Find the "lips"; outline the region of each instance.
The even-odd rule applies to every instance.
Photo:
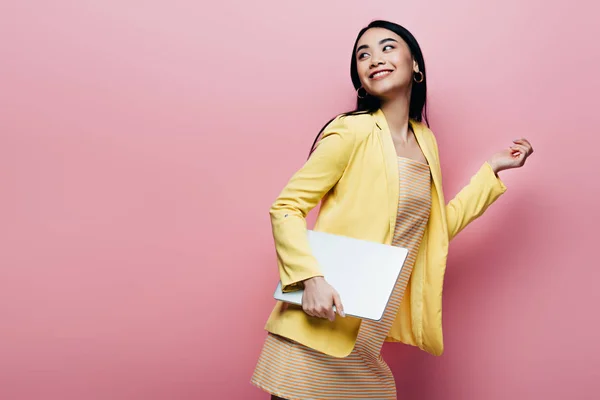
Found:
[[[374,72],[369,75],[369,78],[374,79],[378,79],[383,78],[389,75],[389,74],[394,71],[390,69],[382,69],[384,70],[379,70]]]

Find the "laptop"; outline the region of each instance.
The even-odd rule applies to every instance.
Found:
[[[408,249],[401,247],[393,246],[317,231],[307,230],[309,244],[313,255],[316,259],[327,282],[338,291],[346,315],[369,320],[380,321],[391,296],[393,290],[408,255]],[[277,300],[298,305],[302,304],[303,289],[287,293],[282,293],[280,280],[273,296]]]

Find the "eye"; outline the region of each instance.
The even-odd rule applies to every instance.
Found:
[[[384,51],[389,48],[390,49],[394,49],[394,46],[390,45],[385,45],[383,48]]]
[[[359,54],[358,57],[359,60],[365,58],[363,57],[369,54],[365,52],[364,52],[363,52]]]

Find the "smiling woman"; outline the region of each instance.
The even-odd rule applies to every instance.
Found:
[[[408,120],[428,123],[427,116],[427,81],[425,77],[425,61],[420,47],[414,36],[402,26],[386,21],[374,21],[359,32],[351,57],[351,79],[354,87],[357,92],[357,102],[355,111],[343,114],[345,116],[363,113],[372,113],[380,109],[387,96],[394,97],[398,95],[403,99],[404,104],[395,103],[408,110]],[[311,151],[316,144],[323,130],[315,138]]]
[[[277,398],[290,399],[323,399],[356,398],[396,399],[396,389],[393,375],[380,353],[384,341],[401,342],[416,346],[434,355],[442,355],[441,296],[449,241],[502,195],[506,189],[496,173],[504,169],[521,167],[532,151],[530,144],[524,139],[490,157],[457,196],[446,205],[444,201],[436,138],[426,124],[426,77],[424,60],[417,40],[404,28],[391,22],[375,21],[359,32],[351,57],[351,78],[357,93],[357,109],[332,119],[318,134],[306,163],[290,180],[272,206],[270,212],[283,291],[304,290],[302,306],[276,304],[266,324],[268,334],[251,382]],[[321,206],[314,230],[407,248],[409,254],[381,321],[373,321],[344,316],[342,298],[325,279],[309,248],[305,217],[321,201]]]
[[[412,77],[411,72],[420,73],[419,68],[419,64],[413,58],[410,50],[407,44],[399,38],[388,37],[392,33],[383,28],[373,28],[363,34],[363,39],[367,42],[377,42],[377,48],[372,48],[367,44],[362,44],[357,48],[356,53],[358,74],[362,77],[361,82],[364,82],[364,88],[368,94],[380,98],[393,93],[394,90],[406,85]],[[376,39],[383,36],[381,40]],[[394,76],[390,75],[394,72]],[[420,77],[423,77],[422,72]]]

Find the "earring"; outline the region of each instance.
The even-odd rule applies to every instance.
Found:
[[[366,89],[365,90],[362,86],[357,89],[357,97],[361,99],[363,99],[367,97],[369,95],[367,94]],[[365,93],[365,94],[361,96],[361,94],[360,90],[363,89]]]
[[[417,70],[414,74],[414,80],[416,83],[420,83],[423,82],[424,78],[424,74],[422,72],[418,71]],[[417,79],[417,76],[419,76],[419,79]]]

